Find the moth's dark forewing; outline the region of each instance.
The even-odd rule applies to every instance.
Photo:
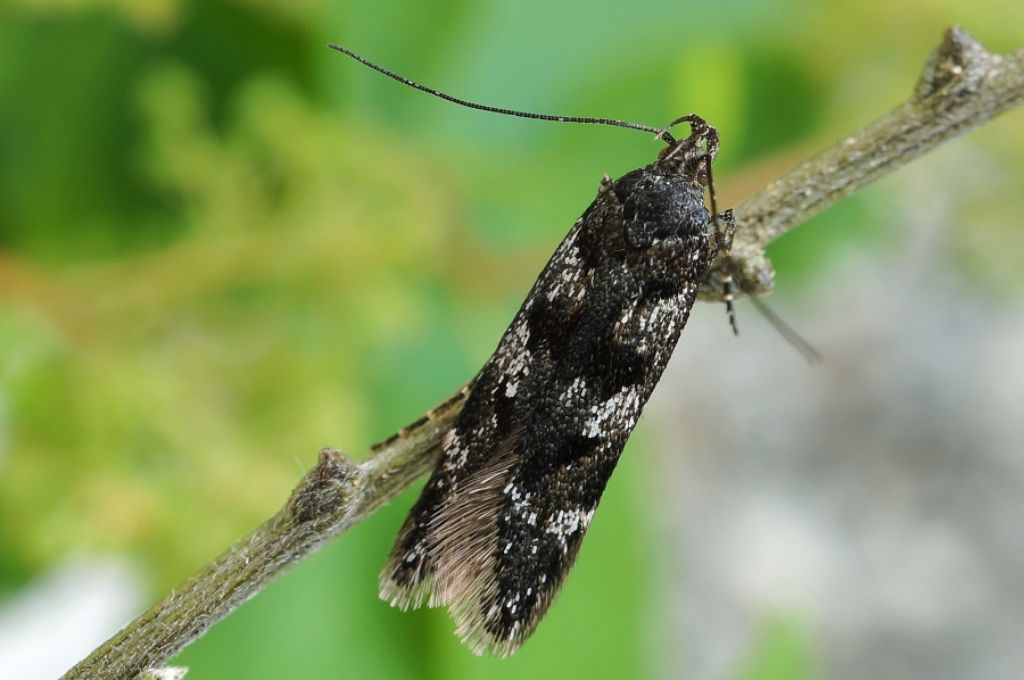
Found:
[[[602,214],[613,208],[615,201],[607,202],[602,194],[587,208],[558,247],[538,278],[512,323],[504,333],[494,353],[474,380],[474,386],[455,425],[445,437],[439,462],[406,519],[380,578],[380,594],[383,599],[403,609],[417,607],[428,601],[433,606],[446,603],[437,594],[435,555],[438,551],[435,533],[431,529],[441,507],[463,507],[465,503],[452,505],[453,499],[467,496],[459,493],[473,474],[494,459],[498,442],[507,442],[517,423],[524,424],[524,413],[534,408],[529,399],[532,388],[519,391],[520,381],[532,384],[551,370],[513,361],[526,358],[529,333],[526,316],[535,304],[554,315],[562,302],[537,301],[542,291],[551,292],[551,278],[580,263],[570,254],[581,230],[595,227],[594,213]],[[493,533],[495,515],[476,517]],[[548,328],[557,323],[557,317],[543,323]],[[509,375],[517,375],[521,380],[509,381]]]
[[[447,437],[440,462],[406,522],[382,576],[382,596],[400,606],[418,605],[428,596],[431,604],[447,604],[458,624],[457,632],[476,652],[511,653],[533,632],[567,573],[625,443],[665,367],[685,323],[714,250],[700,187],[676,175],[666,175],[651,166],[625,175],[598,196],[559,246],[477,380],[456,425]]]

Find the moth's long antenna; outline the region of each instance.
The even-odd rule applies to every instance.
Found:
[[[657,137],[670,143],[674,141],[665,129],[622,120],[608,118],[553,115],[522,111],[482,104],[459,98],[438,90],[422,85],[372,62],[347,48],[331,42],[328,47],[349,56],[366,66],[390,78],[415,89],[467,108],[504,115],[546,121],[613,126],[654,133]]]

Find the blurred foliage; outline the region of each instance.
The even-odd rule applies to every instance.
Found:
[[[387,82],[324,48],[328,40],[340,41],[411,77],[481,101],[529,109],[661,121],[697,108],[723,130],[720,187],[729,204],[834,138],[901,101],[947,23],[960,22],[998,51],[1020,46],[1018,2],[871,1],[848,7],[805,1],[785,5],[738,0],[716,3],[509,3],[463,0],[448,3],[233,0],[17,0],[0,5],[0,517],[0,590],[11,590],[63,557],[82,550],[132,553],[151,571],[155,595],[169,589],[276,509],[321,445],[339,445],[356,454],[436,403],[470,377],[493,346],[547,255],[593,195],[602,172],[620,174],[651,159],[650,140],[620,131],[533,124],[458,110]],[[195,677],[302,678],[341,673],[361,677],[646,676],[656,672],[656,629],[648,524],[642,445],[634,443],[607,494],[577,568],[535,639],[511,661],[477,660],[457,645],[444,612],[397,613],[376,601],[376,578],[411,492],[280,581],[182,655]],[[1021,283],[1022,248],[999,247],[1022,211],[1023,126],[998,123],[975,135],[979,158],[1006,180],[977,190],[971,229],[956,235],[969,271],[993,289]],[[784,281],[809,277],[849,244],[881,250],[895,242],[884,182],[819,217],[772,249]],[[815,677],[812,634],[785,623],[767,622],[739,678]]]

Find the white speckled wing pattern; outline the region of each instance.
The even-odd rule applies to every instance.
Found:
[[[461,415],[445,439],[441,459],[401,531],[381,578],[381,596],[398,607],[447,606],[456,622],[458,635],[477,653],[511,654],[534,631],[572,564],[613,469],[680,336],[700,284],[717,253],[717,244],[703,200],[699,163],[689,156],[663,153],[659,161],[606,184],[557,249],[493,354],[477,377]]]

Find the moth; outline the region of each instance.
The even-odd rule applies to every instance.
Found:
[[[399,534],[380,579],[380,597],[397,607],[446,606],[456,623],[456,633],[475,653],[513,654],[535,630],[571,568],[616,463],[676,345],[705,276],[720,255],[727,256],[732,240],[731,220],[720,230],[712,192],[712,212],[704,204],[704,190],[711,182],[711,164],[720,149],[718,131],[695,114],[679,118],[669,126],[689,122],[690,135],[678,141],[665,129],[610,119],[543,115],[479,105],[427,88],[365,60],[347,48],[330,46],[401,82],[456,103],[498,113],[565,122],[598,123],[651,131],[666,143],[654,162],[614,180],[605,176],[594,199],[554,252],[492,355],[475,378],[461,414],[443,440],[440,459]],[[724,294],[731,313],[731,291]]]

